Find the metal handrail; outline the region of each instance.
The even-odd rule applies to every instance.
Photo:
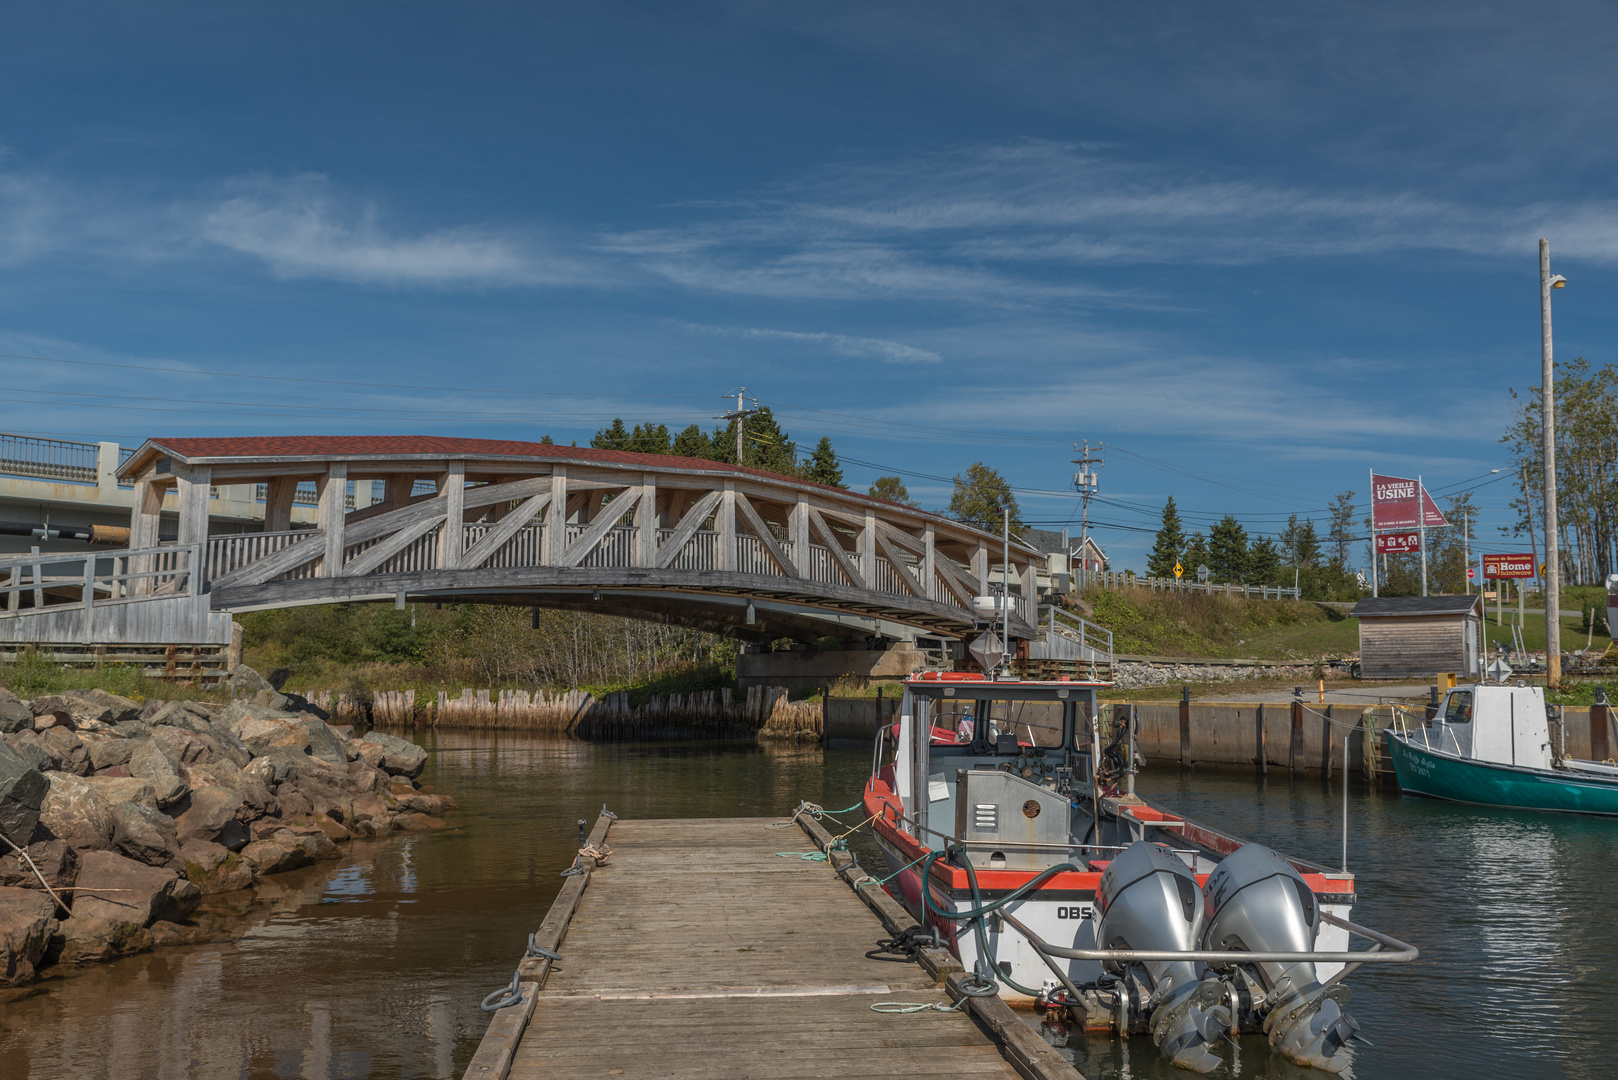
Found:
[[[1050,945],[1025,928],[1018,927],[1037,950],[1062,959],[1097,961],[1161,962],[1192,961],[1215,965],[1238,963],[1282,963],[1303,962],[1360,964],[1368,962],[1387,963],[1403,963],[1415,960],[1420,955],[1417,947],[1321,910],[1321,919],[1372,941],[1376,946],[1394,951],[1354,951],[1332,952],[1315,950],[1303,951],[1193,950],[1076,949]],[[1002,910],[1000,915],[1010,921]]]
[[[911,816],[901,813],[890,823],[909,825],[914,831],[928,833],[961,847],[997,850],[1053,850],[1069,852],[1081,851],[1100,852],[1120,852],[1127,849],[1128,845],[1066,844],[1043,844],[1031,842],[992,840],[967,840],[920,824]],[[1197,855],[1203,854],[1195,849],[1168,849],[1178,855]]]

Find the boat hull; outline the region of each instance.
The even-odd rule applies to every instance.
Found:
[[[1559,770],[1545,770],[1465,759],[1425,747],[1392,730],[1388,734],[1389,747],[1398,780],[1403,793],[1468,804],[1539,811],[1618,816],[1618,781]]]

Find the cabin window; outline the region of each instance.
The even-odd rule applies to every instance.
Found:
[[[1462,724],[1471,722],[1473,708],[1472,693],[1468,691],[1457,691],[1450,694],[1447,703],[1444,720],[1447,724]]]
[[[956,743],[969,744],[979,731],[978,721],[985,711],[986,702],[957,698],[953,699],[938,699],[931,702],[931,721],[936,744],[940,736],[947,732],[954,734]]]
[[[995,717],[1006,717],[1000,724],[1002,730],[1014,732],[1020,744],[1044,748],[1054,748],[1063,746],[1063,721],[1064,703],[1059,701],[1012,701],[995,703]]]

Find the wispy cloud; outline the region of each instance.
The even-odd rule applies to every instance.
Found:
[[[825,346],[838,355],[851,358],[880,360],[886,363],[907,364],[923,364],[940,362],[942,357],[940,353],[891,340],[826,332],[809,332],[759,328],[712,326],[699,324],[681,323],[683,328],[712,335],[762,340],[773,340]]]
[[[260,178],[234,185],[241,190],[203,213],[199,233],[208,242],[261,260],[278,277],[317,277],[371,284],[439,285],[472,284],[559,284],[582,276],[575,260],[545,255],[489,228],[467,227],[425,230],[412,234],[388,229],[376,205],[343,198],[324,176],[306,175],[284,180]]]

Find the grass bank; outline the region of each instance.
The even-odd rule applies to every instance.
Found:
[[[1116,590],[1090,589],[1082,598],[1094,608],[1094,622],[1112,631],[1117,653],[1168,656],[1306,660],[1358,651],[1358,623],[1341,608],[1315,602],[1284,600],[1267,601],[1204,593],[1177,593],[1136,588]]]

